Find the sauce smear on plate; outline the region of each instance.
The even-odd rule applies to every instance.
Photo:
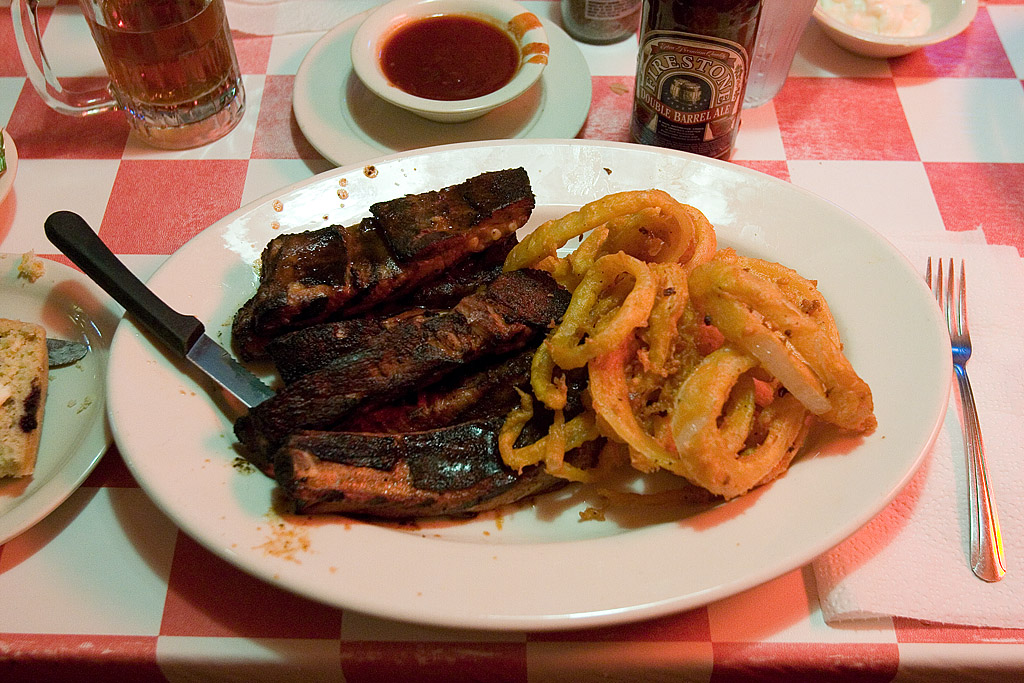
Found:
[[[391,83],[407,93],[427,99],[452,101],[484,96],[501,88],[511,80],[519,65],[519,49],[509,35],[498,27],[483,20],[461,15],[440,15],[416,21],[398,29],[384,44],[380,56],[382,70]]]

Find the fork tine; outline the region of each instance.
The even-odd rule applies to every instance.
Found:
[[[945,301],[947,319],[951,333],[959,334],[959,319],[957,313],[957,307],[956,290],[954,286],[954,261],[951,257],[948,262]]]
[[[926,263],[926,272],[925,277],[927,285],[931,290],[938,306],[944,315],[945,312],[942,293],[943,289],[942,284],[943,280],[942,275],[942,258],[938,259],[935,269],[933,273],[933,259],[929,256]]]
[[[966,337],[969,336],[969,330],[967,313],[966,288],[966,280],[965,263],[962,258],[960,266],[959,290],[958,321],[958,333]]]
[[[943,267],[943,261],[940,257],[938,261],[936,271],[936,279],[934,289],[936,300],[943,314],[948,326],[950,321],[948,302],[945,296],[944,276]],[[950,327],[950,331],[953,329]]]

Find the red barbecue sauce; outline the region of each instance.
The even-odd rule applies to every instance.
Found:
[[[399,28],[385,42],[380,55],[382,70],[391,83],[407,93],[427,99],[447,101],[469,99],[486,95],[501,88],[513,78],[519,65],[519,48],[507,33],[491,23],[467,16],[455,15],[440,15],[418,20]]]

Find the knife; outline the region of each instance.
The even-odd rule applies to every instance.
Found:
[[[44,222],[45,233],[48,239],[90,278],[130,313],[145,328],[155,335],[174,354],[189,361],[248,408],[252,408],[272,396],[274,392],[208,336],[202,322],[196,318],[178,313],[161,300],[134,275],[107,247],[81,216],[69,211],[59,211],[50,215]]]
[[[47,337],[46,342],[48,354],[48,364],[50,368],[57,368],[72,364],[83,358],[89,350],[87,345],[83,343],[67,340]]]

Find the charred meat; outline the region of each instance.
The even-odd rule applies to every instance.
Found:
[[[462,371],[453,373],[437,383],[391,403],[359,406],[344,422],[345,429],[349,431],[384,434],[423,431],[490,416],[504,415],[520,402],[516,388],[528,387],[533,349],[528,349],[508,356],[496,357],[492,363],[481,361]]]
[[[391,316],[371,315],[326,323],[321,323],[287,333],[270,341],[265,348],[285,384],[289,384],[303,376],[327,366],[339,358],[358,351],[371,343],[374,338],[388,329],[401,324],[407,319],[413,324],[425,315],[434,313],[423,309],[410,309]]]
[[[419,286],[404,299],[395,304],[400,308],[412,306],[427,308],[447,308],[453,306],[462,298],[494,280],[502,272],[504,263],[512,248],[518,244],[517,234],[513,232],[484,251],[471,255],[455,266],[447,270],[440,276]]]
[[[371,216],[352,226],[330,226],[321,229],[276,237],[268,243],[262,255],[259,289],[240,309],[233,323],[233,341],[239,354],[245,361],[263,357],[267,342],[285,332],[319,322],[358,315],[383,302],[402,297],[418,286],[432,280],[473,253],[481,252],[525,225],[536,203],[525,170],[520,168],[486,173],[441,190],[412,195],[371,206]]]
[[[507,412],[520,401],[514,387],[528,387],[532,349],[507,358],[457,382],[445,382],[448,386],[418,393],[415,402],[372,410],[368,414],[345,421],[345,431],[301,431],[290,435],[272,459],[273,475],[295,504],[298,511],[307,513],[332,512],[396,518],[458,515],[491,509],[563,486],[567,481],[548,475],[542,466],[532,466],[518,473],[505,466],[498,447],[498,436]],[[582,412],[587,373],[582,369],[567,374],[567,419]],[[540,405],[538,413],[523,429],[515,445],[525,446],[543,436],[553,416]],[[566,455],[568,462],[582,468],[594,467],[602,442],[592,441]],[[383,430],[371,429],[374,416],[383,423],[392,420]]]
[[[235,432],[256,466],[265,467],[268,456],[295,430],[331,429],[363,403],[385,402],[425,387],[481,358],[508,353],[537,343],[551,324],[562,317],[571,296],[544,271],[522,270],[504,273],[482,291],[463,298],[455,308],[440,312],[425,311],[405,316],[401,323],[372,337],[366,344],[334,359],[329,365],[306,375],[281,389],[274,397],[257,406],[235,423]]]
[[[369,217],[353,227],[336,226],[272,239],[264,251],[258,292],[237,313],[233,329],[236,347],[244,360],[270,356],[286,385],[276,395],[237,420],[234,430],[249,460],[277,482],[301,513],[340,513],[388,518],[407,518],[470,514],[502,506],[565,485],[539,465],[516,472],[504,465],[498,446],[499,431],[509,410],[520,402],[517,390],[529,386],[532,353],[546,332],[565,312],[571,295],[546,272],[531,270],[502,272],[504,262],[535,203],[524,169],[486,173],[448,188],[373,204]],[[567,373],[567,419],[583,410],[587,371]],[[516,445],[523,446],[541,437],[554,417],[540,405],[534,418],[522,431]],[[599,439],[569,453],[565,460],[579,467],[594,466],[601,443]]]
[[[431,431],[391,435],[310,431],[293,434],[276,454],[274,476],[295,502],[297,511],[303,513],[335,512],[390,518],[426,517],[464,514],[488,510],[564,486],[567,482],[546,473],[542,466],[532,466],[519,473],[508,468],[502,460],[497,444],[502,418],[458,423]],[[567,461],[581,467],[592,467],[596,461],[598,442],[590,442],[567,455]]]
[[[478,252],[522,226],[534,208],[535,201],[526,171],[521,168],[481,174],[460,184],[442,189],[377,203],[370,207],[370,212],[377,221],[381,232],[398,260],[406,262],[454,251]],[[515,228],[508,230],[509,224],[515,224]]]
[[[494,422],[464,423],[429,433],[391,436],[305,432],[294,434],[279,453],[277,479],[295,502],[297,513],[344,513],[389,518],[429,517],[465,514],[489,510],[564,486],[567,482],[546,473],[542,467],[533,466],[518,474],[505,466],[497,449],[497,432]],[[377,442],[390,440],[381,460],[370,463],[365,457],[351,464],[342,453],[353,453],[363,446],[362,436]],[[592,465],[597,442],[590,442],[567,456],[568,460],[581,467]],[[401,457],[394,457],[394,451],[401,451]]]
[[[407,297],[380,307],[363,316],[316,324],[286,333],[271,340],[266,346],[266,351],[285,383],[289,383],[308,373],[325,366],[342,354],[355,350],[367,344],[372,337],[402,322],[404,318],[421,314],[423,309],[446,309],[455,306],[461,299],[494,280],[500,275],[505,258],[518,239],[513,233],[485,251],[471,255],[458,265],[446,271],[439,277],[418,287]]]

